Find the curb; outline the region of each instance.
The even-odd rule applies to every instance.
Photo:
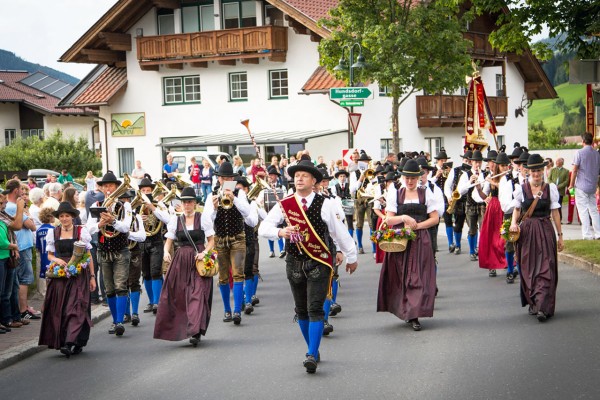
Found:
[[[1,354],[0,355],[0,370],[8,367],[24,359],[44,350],[47,350],[47,346],[38,346],[38,339],[36,338],[8,350]],[[92,311],[91,315],[93,325],[111,315],[110,311],[107,307],[99,306]]]
[[[578,269],[586,271],[598,276],[600,276],[600,265],[595,264],[580,257],[564,253],[558,253],[558,260],[569,265]]]

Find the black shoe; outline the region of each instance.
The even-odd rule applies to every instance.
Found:
[[[364,250],[363,248],[359,248],[358,250],[358,254],[365,254]]]
[[[122,336],[125,332],[125,328],[122,323],[117,323],[115,327],[115,332],[116,336]]]
[[[254,307],[255,306],[260,303],[260,302],[259,298],[255,295],[253,295],[251,299],[251,303]]]
[[[449,246],[449,253],[453,253],[455,251],[456,247],[453,243],[452,245]]]
[[[38,320],[42,318],[32,313],[28,310],[27,310],[22,313],[21,314],[21,319],[30,320]]]
[[[275,256],[274,252],[270,252],[269,254],[269,258],[275,258]]]
[[[316,372],[317,368],[317,363],[316,358],[310,355],[304,360],[303,365],[306,368],[306,372],[311,374]]]
[[[115,334],[116,326],[116,324],[112,323],[109,328],[108,333],[111,334]]]
[[[149,313],[153,311],[153,305],[149,303],[144,309],[143,312],[145,313]]]
[[[223,322],[231,322],[232,320],[232,316],[231,312],[225,312],[224,315]]]
[[[461,249],[460,247],[456,247],[454,251],[454,254],[457,255],[461,254]]]
[[[507,274],[506,280],[507,284],[513,284],[514,282],[514,275],[512,273],[508,273],[510,274]]]
[[[537,314],[537,313],[530,305],[528,309],[528,314],[534,316],[538,315]]]
[[[232,318],[235,325],[240,325],[242,318],[241,319],[241,314],[238,312],[234,312],[233,314],[233,318]]]
[[[98,298],[94,298],[96,299],[92,299],[91,301],[93,305],[98,305],[102,303],[102,301]]]
[[[423,328],[422,327],[419,322],[418,319],[414,319],[409,321],[410,322],[412,327],[414,331],[419,331]]]
[[[82,346],[79,346],[75,345],[72,350],[72,354],[75,355],[76,355],[80,354],[83,350]]]
[[[319,363],[320,361],[320,352],[319,350],[316,358],[316,362]],[[305,355],[306,358],[310,356],[309,355],[307,352]]]
[[[493,269],[491,270],[490,270],[488,275],[490,276],[488,277],[496,277],[497,275],[496,271],[497,270]]]
[[[245,305],[244,312],[245,314],[250,315],[254,310],[254,308],[251,303],[246,303]]]
[[[133,314],[131,318],[132,327],[133,326],[138,326],[140,322],[140,319],[138,314]]]
[[[547,316],[544,312],[540,311],[539,310],[536,316],[539,322],[544,322],[546,321],[548,317]]]
[[[124,316],[123,323],[130,323],[132,320],[130,315],[129,314],[125,314]]]
[[[65,355],[67,359],[70,358],[70,357],[72,353],[70,346],[63,346],[60,348],[60,352]]]
[[[342,307],[338,304],[337,303],[333,303],[331,306],[329,315],[331,316],[335,316],[341,312],[342,311]]]
[[[280,259],[283,259],[286,255],[286,251],[282,251],[279,256]]]
[[[158,305],[156,304],[154,304],[152,310],[152,312],[155,316],[157,313],[158,309]]]
[[[324,325],[323,334],[325,336],[327,336],[334,331],[333,326],[326,321],[324,321]]]
[[[190,344],[192,344],[193,347],[197,347],[200,341],[200,334],[195,334],[197,335],[193,335],[189,340]]]
[[[470,260],[473,261],[477,261],[478,259],[476,254],[470,254]]]

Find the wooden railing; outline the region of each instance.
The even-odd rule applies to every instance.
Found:
[[[416,107],[418,123],[418,127],[455,127],[464,126],[466,96],[452,95],[422,95],[416,97]],[[507,97],[487,97],[491,112],[497,125],[504,125],[508,114]]]
[[[469,31],[463,33],[464,38],[470,40],[473,44],[469,50],[471,54],[475,58],[479,56],[495,58],[504,58],[505,53],[499,51],[493,48],[489,41],[489,34]]]
[[[277,52],[287,52],[287,28],[278,26],[260,26],[245,28],[168,35],[137,37],[137,53],[139,61],[183,59],[189,58],[194,59],[198,58],[217,59],[221,56],[225,56],[235,54]]]

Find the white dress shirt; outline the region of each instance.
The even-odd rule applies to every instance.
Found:
[[[321,217],[328,227],[329,233],[336,244],[338,250],[342,252],[347,258],[347,262],[351,264],[357,261],[357,250],[353,240],[349,234],[347,228],[343,223],[333,201],[325,199],[321,211]],[[258,231],[259,235],[271,240],[279,240],[279,230],[278,226],[284,222],[284,217],[279,203],[268,213],[266,218],[261,224]],[[310,207],[315,196],[315,192],[311,192],[306,198],[306,206]],[[297,194],[294,194],[301,203],[302,197]]]
[[[499,194],[498,196],[501,207],[504,214],[511,214],[513,211],[514,205],[513,207],[512,203],[514,196],[515,188],[512,179],[508,179],[507,175],[500,178],[499,190]]]
[[[209,194],[207,197],[201,219],[202,230],[204,231],[206,236],[215,236],[214,223],[218,210],[213,207],[213,195]],[[251,207],[247,200],[246,193],[242,190],[238,190],[237,196],[234,195],[233,204],[238,210],[244,219],[248,218],[251,213]],[[258,223],[255,221],[254,226]]]
[[[113,226],[116,231],[123,233],[128,233],[130,229],[132,218],[132,212],[130,203],[125,202],[123,205],[123,212],[124,216],[122,220],[115,220]],[[90,234],[92,235],[99,232],[98,224],[98,220],[90,215],[86,224],[86,226]]]
[[[135,217],[137,221],[138,227],[137,231],[130,231],[129,234],[129,239],[136,242],[144,242],[146,239],[146,233],[143,222],[142,217],[140,214],[136,214]]]

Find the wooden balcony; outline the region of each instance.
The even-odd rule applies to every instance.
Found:
[[[236,59],[248,63],[257,63],[261,57],[268,57],[272,61],[285,62],[288,44],[286,27],[276,26],[260,26],[244,28],[168,35],[137,37],[137,54],[141,68],[145,70],[157,70],[159,65],[165,65],[172,68],[180,68],[185,63],[191,63],[195,66],[206,67],[207,61],[217,61],[224,64],[235,65]]]
[[[465,112],[466,96],[450,95],[422,95],[416,97],[416,107],[418,123],[418,127],[422,128],[433,127],[464,127]],[[501,126],[505,124],[508,113],[506,97],[488,97],[488,100],[491,112],[497,125]]]
[[[490,34],[468,31],[463,34],[464,38],[470,40],[473,44],[469,51],[473,59],[484,61],[483,66],[501,65],[501,62],[505,59],[506,54],[493,48],[489,41],[489,35]]]

